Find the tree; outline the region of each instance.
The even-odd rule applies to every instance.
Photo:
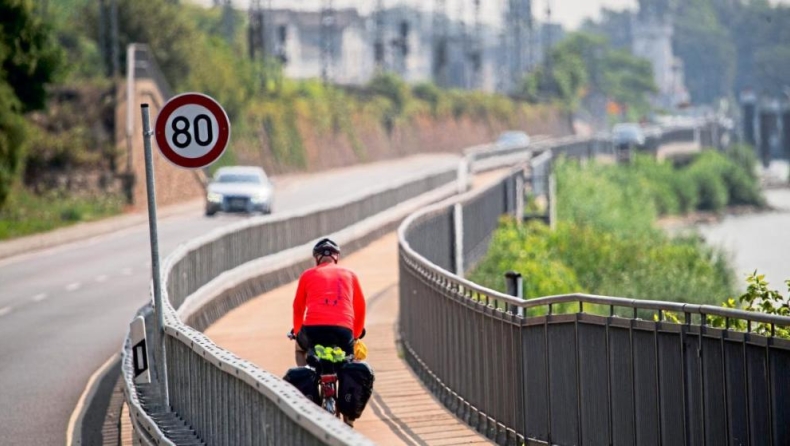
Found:
[[[736,62],[736,51],[730,34],[721,24],[709,0],[691,0],[684,3],[676,15],[674,47],[676,53],[684,62],[686,83],[693,101],[699,103],[711,103],[719,98],[728,96],[733,90]]]
[[[761,48],[754,53],[755,82],[762,90],[776,94],[781,92],[785,89],[790,88],[790,47],[786,43],[783,43]]]
[[[648,61],[633,56],[626,50],[614,49],[610,46],[605,36],[587,32],[576,32],[569,35],[557,45],[552,53],[553,76],[549,79],[541,69],[525,80],[524,92],[530,96],[536,96],[538,91],[548,91],[570,108],[575,108],[583,96],[603,96],[621,103],[638,112],[645,113],[649,107],[649,95],[657,91],[653,77],[652,67]]]
[[[22,107],[7,82],[0,82],[0,210],[5,203],[22,161],[25,138],[24,128],[24,122],[17,110]]]
[[[33,2],[29,0],[0,0],[0,51],[0,78],[11,86],[14,94],[20,101],[21,111],[25,112],[43,108],[47,97],[45,86],[54,80],[57,75],[62,62],[62,52],[53,41],[50,27],[39,19],[34,12]]]
[[[58,47],[52,42],[51,31],[48,26],[35,16],[32,2],[28,0],[0,0],[0,70],[0,209],[4,205],[23,159],[25,138],[24,123],[21,113],[42,108],[46,101],[46,85],[56,77],[61,64],[62,54]]]

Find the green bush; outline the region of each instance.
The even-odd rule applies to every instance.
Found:
[[[556,166],[557,188],[558,199],[557,204],[557,213],[559,220],[576,222],[581,225],[590,226],[598,230],[617,233],[638,233],[650,228],[657,215],[656,206],[650,192],[649,183],[644,179],[631,174],[623,167],[604,166],[592,163],[583,165],[572,161],[559,161]]]
[[[524,298],[579,292],[652,300],[663,300],[715,304],[734,293],[731,270],[723,256],[697,239],[691,238],[672,239],[657,231],[644,230],[637,234],[619,234],[569,222],[561,222],[553,232],[542,223],[534,222],[520,226],[508,220],[496,232],[486,257],[470,275],[470,279],[485,286],[504,291],[503,271],[516,270],[524,276]]]
[[[469,278],[473,281],[493,289],[504,290],[505,285],[503,275],[505,271],[514,270],[520,272],[524,277],[524,298],[531,298],[556,294],[576,293],[582,289],[573,270],[552,255],[549,245],[551,232],[546,226],[535,222],[524,226],[519,226],[509,222],[504,222],[495,234],[485,260],[478,266]]]
[[[720,211],[727,205],[729,198],[727,187],[721,174],[721,172],[717,172],[714,167],[699,163],[696,163],[689,168],[688,173],[690,177],[696,186],[698,199],[698,209],[709,211]]]

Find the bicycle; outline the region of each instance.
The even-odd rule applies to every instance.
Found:
[[[353,355],[345,355],[339,347],[334,346],[328,347],[316,346],[316,348],[311,348],[307,353],[307,361],[308,367],[312,368],[318,376],[319,404],[322,408],[332,415],[338,418],[342,418],[345,423],[353,428],[353,420],[348,419],[346,416],[340,413],[337,407],[338,381],[338,371],[346,364],[353,361]],[[290,340],[295,341],[297,337],[290,331],[287,336]],[[317,347],[321,347],[325,351],[319,352],[315,351]],[[342,352],[342,357],[336,352]],[[332,352],[327,355],[323,352]]]

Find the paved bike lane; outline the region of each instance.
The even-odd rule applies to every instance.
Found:
[[[377,443],[384,445],[433,445],[490,444],[490,442],[456,418],[441,405],[419,381],[399,355],[395,341],[396,322],[398,314],[398,268],[397,237],[395,233],[390,233],[361,250],[341,259],[341,263],[357,273],[368,300],[368,313],[366,343],[369,349],[368,359],[376,374],[374,393],[363,415],[355,424],[355,428]],[[294,365],[293,344],[285,336],[291,328],[291,309],[297,282],[293,282],[256,298],[230,312],[206,330],[206,335],[219,345],[271,372],[284,374],[286,370]]]

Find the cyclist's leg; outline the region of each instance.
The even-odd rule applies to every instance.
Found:
[[[295,361],[298,367],[303,367],[307,365],[307,361],[306,358],[307,352],[312,346],[309,338],[305,332],[304,327],[298,334],[295,340]]]

